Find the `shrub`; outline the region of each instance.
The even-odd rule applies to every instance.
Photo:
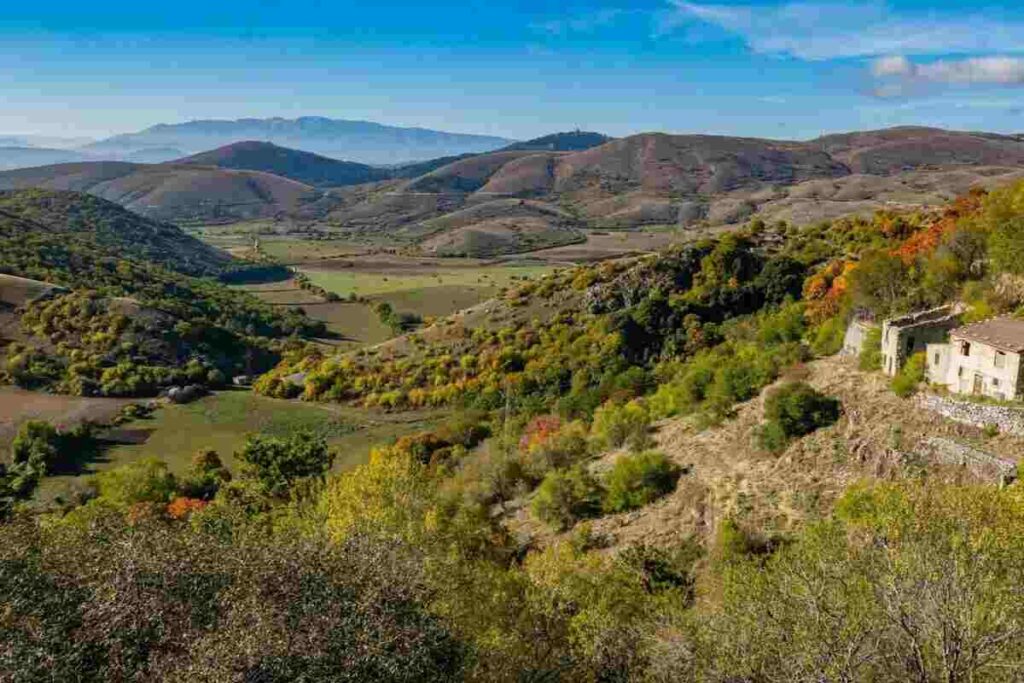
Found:
[[[180,487],[182,494],[185,498],[207,501],[213,498],[223,484],[231,480],[231,474],[223,464],[218,454],[213,449],[202,449],[194,455],[185,478],[181,483]]]
[[[536,517],[560,531],[570,527],[577,521],[595,514],[600,510],[600,489],[597,482],[581,464],[567,470],[557,470],[549,472],[538,488],[531,504],[531,510]]]
[[[859,355],[858,363],[861,370],[866,371],[876,371],[882,369],[882,354],[881,350],[882,336],[881,329],[876,327],[869,330],[863,341],[863,345]]]
[[[175,493],[177,489],[175,478],[168,468],[166,463],[156,458],[146,458],[96,475],[95,482],[100,498],[105,502],[118,508],[127,508],[140,503],[167,503]]]
[[[830,356],[839,352],[842,348],[846,327],[846,322],[844,316],[836,316],[827,320],[816,328],[811,338],[811,349],[817,356]]]
[[[258,481],[267,494],[276,496],[283,495],[297,479],[324,476],[332,465],[334,456],[323,437],[307,432],[299,432],[287,439],[250,435],[241,451],[235,456],[243,465],[243,474]]]
[[[648,432],[651,420],[648,410],[642,402],[635,400],[623,405],[608,402],[595,410],[591,433],[592,439],[599,448],[617,448],[627,444],[634,449],[642,448],[648,442]]]
[[[606,476],[604,482],[606,492],[603,501],[603,509],[608,512],[619,512],[642,507],[673,490],[682,471],[664,455],[658,452],[648,451],[646,452],[620,457]]]
[[[803,435],[833,423],[839,418],[840,405],[838,400],[825,396],[804,382],[793,382],[783,386],[771,394],[766,401],[765,414],[767,421],[779,424],[785,434],[790,437]]]
[[[896,395],[905,398],[911,396],[916,390],[919,384],[925,380],[926,361],[927,363],[926,354],[922,352],[913,355],[905,364],[898,374],[891,382],[891,387]]]

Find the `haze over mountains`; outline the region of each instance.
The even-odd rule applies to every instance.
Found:
[[[496,137],[443,132],[421,128],[403,128],[370,122],[314,117],[301,117],[294,119],[273,118],[269,119],[202,120],[176,124],[159,124],[139,132],[119,135],[85,146],[82,151],[109,159],[124,159],[132,155],[157,152],[162,158],[154,158],[149,161],[165,161],[246,140],[258,140],[339,159],[379,165],[400,163],[458,154],[490,151],[511,144],[512,140]]]
[[[556,134],[478,154],[467,153],[383,169],[255,140],[242,141],[161,164],[82,162],[0,172],[0,190],[33,187],[86,192],[119,203],[150,218],[182,223],[227,222],[263,218],[320,222],[346,231],[388,236],[439,253],[490,255],[579,239],[579,229],[631,229],[647,226],[693,227],[740,224],[755,216],[801,224],[852,213],[867,213],[882,207],[910,208],[941,203],[977,185],[987,186],[1024,176],[1024,143],[1018,137],[914,127],[834,135],[803,142],[702,135],[641,134],[619,139],[579,131]]]

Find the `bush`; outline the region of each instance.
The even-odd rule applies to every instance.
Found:
[[[651,420],[648,410],[642,402],[635,400],[623,405],[608,402],[595,410],[591,433],[592,439],[599,448],[617,448],[627,444],[634,449],[642,448],[648,441],[648,432]]]
[[[333,463],[334,456],[323,437],[307,432],[299,432],[287,439],[250,435],[241,451],[235,456],[243,465],[243,475],[258,481],[266,493],[275,496],[284,495],[297,479],[324,476]]]
[[[811,339],[811,349],[817,356],[829,356],[834,355],[842,349],[846,327],[846,322],[844,316],[837,316],[827,320],[816,328]]]
[[[879,371],[882,367],[882,354],[881,350],[882,336],[881,329],[876,327],[869,330],[863,341],[863,345],[858,358],[859,369],[865,371]]]
[[[536,517],[559,531],[569,528],[578,520],[594,515],[600,510],[600,489],[597,482],[581,464],[567,470],[556,470],[548,473],[537,490],[531,504],[531,510]]]
[[[840,413],[840,404],[838,400],[825,396],[804,382],[794,382],[785,385],[771,394],[766,401],[765,414],[767,420],[778,424],[787,436],[800,436],[837,421]]]
[[[181,483],[180,488],[182,495],[186,498],[207,501],[212,499],[223,484],[231,480],[231,474],[223,464],[218,454],[213,449],[202,449],[194,455],[185,478]]]
[[[604,484],[606,491],[602,506],[606,512],[620,512],[642,507],[673,490],[681,473],[680,469],[663,454],[651,451],[620,457],[605,478]]]
[[[173,497],[177,490],[176,482],[166,463],[156,458],[146,458],[96,475],[95,482],[100,497],[104,502],[119,508],[127,508],[138,503],[166,503]]]
[[[891,387],[895,394],[902,398],[906,398],[914,394],[919,384],[924,381],[927,360],[924,352],[912,355],[891,383]]]

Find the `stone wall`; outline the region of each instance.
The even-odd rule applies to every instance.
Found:
[[[930,394],[920,394],[917,399],[918,405],[924,409],[960,423],[982,428],[993,424],[1002,433],[1024,436],[1024,410],[1001,406],[981,404]]]
[[[1007,483],[1016,478],[1016,463],[975,448],[940,437],[933,437],[924,440],[915,454],[929,462],[953,466],[962,467],[981,480],[996,483]]]

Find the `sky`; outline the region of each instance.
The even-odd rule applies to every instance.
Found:
[[[451,0],[414,2],[327,0],[48,0],[44,3],[5,3],[0,15],[0,133],[99,137],[194,119],[323,116],[525,139],[574,127],[619,136],[651,130],[806,139],[828,132],[910,125],[1024,133],[1024,4],[1019,0],[898,0],[695,2],[684,0]]]

